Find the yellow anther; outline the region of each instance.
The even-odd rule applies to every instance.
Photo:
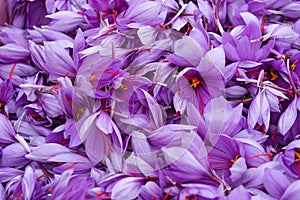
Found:
[[[292,71],[293,70],[294,70],[296,66],[297,62],[298,64],[298,59],[294,61],[290,67]]]
[[[234,159],[231,160],[231,161],[233,164],[237,161],[240,156],[240,155],[237,154]]]
[[[294,161],[296,162],[300,161],[300,153],[295,150],[294,149],[295,159]]]
[[[121,87],[123,90],[127,90],[128,88],[126,85],[122,84],[121,83]]]
[[[272,68],[270,72],[271,76],[271,80],[275,80],[279,77],[276,71]]]
[[[96,80],[96,76],[95,75],[91,75],[89,78],[89,82],[92,82],[95,78]]]
[[[195,88],[200,84],[200,81],[199,80],[195,78],[196,79],[192,79],[191,85],[194,89]]]

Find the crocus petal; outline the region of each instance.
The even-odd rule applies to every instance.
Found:
[[[55,42],[48,42],[44,44],[45,46],[45,57],[47,61],[46,62],[48,67],[44,70],[46,70],[50,73],[51,77],[51,79],[55,79],[61,76],[63,76],[67,75],[70,77],[74,77],[74,75],[76,71],[76,67],[74,62],[65,49],[60,45],[59,45]]]
[[[296,119],[297,115],[297,108],[296,104],[297,102],[297,98],[295,98],[290,104],[287,109],[283,112],[279,119],[278,124],[278,131],[283,135],[285,135],[287,133],[294,123]]]
[[[100,113],[95,123],[98,128],[106,134],[111,133],[113,132],[111,131],[113,131],[111,118],[108,116],[107,112],[100,112]]]
[[[1,199],[5,199],[6,193],[4,187],[3,188],[2,184],[0,184],[0,197]]]
[[[264,181],[264,186],[270,195],[275,198],[279,198],[283,195],[284,191],[288,188],[291,183],[291,180],[290,180],[285,176],[283,171],[276,170],[267,168],[266,170],[265,168]],[[276,181],[276,180],[280,179],[281,180],[280,182]]]
[[[111,150],[112,152],[112,148],[110,140],[107,138],[108,136],[102,132],[94,125],[92,125],[91,129],[88,130],[90,131],[86,140],[86,145],[85,143],[86,148],[86,152],[89,158],[92,162],[94,164],[95,164],[102,160],[108,155]]]
[[[112,193],[111,198],[114,199],[134,199],[139,195],[141,186],[143,185],[143,178],[139,177],[128,177],[120,180],[116,183],[112,189]]]
[[[23,174],[24,172],[20,170],[13,168],[8,168],[4,167],[6,168],[1,167],[0,170],[0,182],[6,182],[13,179],[14,178]]]
[[[243,186],[240,186],[234,189],[234,190],[229,193],[231,194],[229,194],[227,199],[229,200],[242,199],[249,200],[251,199],[251,195],[249,193]]]
[[[179,40],[175,43],[174,50],[176,55],[184,59],[189,62],[191,66],[196,66],[198,65],[200,61],[202,56],[204,56],[205,52],[204,50],[196,41],[189,37],[184,37],[180,40]],[[188,50],[187,48],[188,46]]]
[[[291,200],[295,199],[295,200],[299,198],[300,192],[299,188],[300,186],[300,180],[296,180],[298,181],[295,181],[290,185],[289,186],[285,191],[281,198],[279,199],[282,200]]]
[[[205,177],[209,174],[208,170],[208,166],[200,164],[196,159],[192,153],[185,149],[181,147],[172,147],[170,148],[163,148],[162,150],[165,160],[169,166],[165,171],[164,169],[164,173],[170,177],[172,177],[174,181],[179,182],[186,182],[194,180],[201,180],[201,178]]]
[[[66,32],[74,30],[77,27],[84,21],[84,16],[71,11],[60,11],[45,17],[52,19],[52,21],[49,25],[45,26],[43,26],[43,28],[47,28],[53,30],[59,31],[62,32]]]
[[[0,102],[4,104],[8,103],[8,102],[12,97],[14,95],[14,91],[12,83],[10,80],[11,79],[8,79],[6,80],[1,83],[0,84],[0,94],[2,94],[2,96],[0,98]]]
[[[10,145],[5,147],[2,151],[2,155],[0,159],[0,166],[5,167],[11,167],[15,166],[20,167],[26,164],[28,161],[25,157],[25,156],[27,153],[24,148],[23,146],[18,143],[14,143]]]
[[[25,170],[24,176],[22,182],[22,189],[24,196],[25,199],[31,199],[33,194],[34,188],[35,190],[36,179],[33,168],[29,166],[27,166]]]
[[[49,144],[44,144],[37,147],[33,147],[31,150],[31,153],[27,154],[26,157],[28,159],[37,161],[42,162],[47,162],[47,160],[59,154],[64,153],[68,153],[71,151],[68,148],[58,144],[54,143],[47,143]]]
[[[11,43],[0,47],[0,61],[6,63],[11,63],[16,62],[20,60],[26,60],[30,54],[29,50],[20,45]]]
[[[15,131],[9,120],[2,114],[0,114],[0,130],[1,128],[0,135],[0,143],[2,143],[7,144],[12,143],[16,141],[15,138]]]
[[[244,173],[247,169],[247,167],[244,157],[243,159],[242,157],[238,159],[233,165],[230,169],[231,174],[230,176],[230,180],[231,178],[232,182],[235,182],[242,178],[242,177]]]
[[[48,116],[53,118],[63,114],[62,109],[58,102],[58,100],[54,95],[48,94],[43,94],[39,95],[39,100],[41,103],[43,108],[47,114]]]
[[[145,185],[141,187],[140,194],[144,199],[150,199],[154,197],[157,199],[162,199],[163,197],[163,193],[162,189],[154,182],[150,181],[145,184]]]

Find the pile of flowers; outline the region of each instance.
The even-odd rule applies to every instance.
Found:
[[[202,199],[229,200],[244,199],[295,200],[300,198],[300,36],[300,2],[291,0],[163,0],[0,0],[0,199],[37,199],[69,200],[80,199],[135,199],[156,200],[179,199],[187,200]]]

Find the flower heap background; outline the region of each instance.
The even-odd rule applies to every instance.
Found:
[[[114,0],[67,0],[63,1],[49,0],[1,1],[0,64],[0,193],[0,199],[218,199],[299,199],[300,191],[299,91],[300,59],[300,1],[286,0],[282,1],[274,0],[246,1],[242,0],[180,1]]]

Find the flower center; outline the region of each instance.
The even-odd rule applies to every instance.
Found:
[[[294,151],[295,156],[294,161],[296,162],[300,161],[300,153],[295,150]]]
[[[231,160],[232,164],[233,164],[237,161],[240,156],[241,155],[237,154],[234,159]]]
[[[298,59],[294,61],[290,67],[292,71],[294,70],[298,62]]]
[[[270,72],[271,77],[270,80],[275,80],[279,77],[278,74],[275,69],[272,68]]]
[[[196,78],[192,78],[191,81],[191,85],[194,89],[195,88],[202,82],[200,80]]]

